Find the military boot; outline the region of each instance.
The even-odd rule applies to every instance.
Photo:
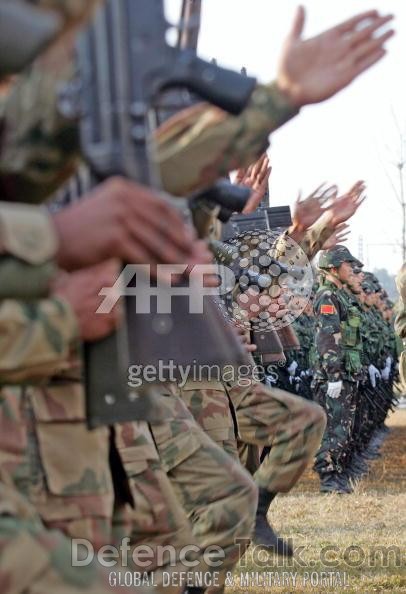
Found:
[[[266,489],[260,488],[259,491],[259,495],[255,528],[253,538],[253,543],[271,550],[275,554],[287,557],[293,557],[293,549],[289,543],[277,535],[269,524],[267,518],[267,514],[270,505],[276,495],[276,494],[268,492]]]
[[[348,494],[352,492],[353,490],[349,484],[349,481],[344,479],[339,473],[327,473],[329,474],[322,475],[320,479],[321,482],[320,487],[320,493],[327,493]]]
[[[354,454],[351,459],[349,467],[354,473],[358,475],[359,479],[369,474],[369,468],[367,464],[363,458],[357,454]]]
[[[367,460],[374,460],[380,458],[382,454],[380,453],[378,448],[374,447],[370,444],[368,444],[368,445],[363,452],[363,458]]]

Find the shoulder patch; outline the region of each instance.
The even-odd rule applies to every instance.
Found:
[[[322,305],[321,304],[320,312],[321,314],[326,315],[332,315],[337,313],[337,311],[334,305],[326,304]]]

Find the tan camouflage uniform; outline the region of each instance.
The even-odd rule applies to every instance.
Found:
[[[111,594],[115,592],[146,594],[153,592],[152,588],[115,586],[111,582],[107,571],[98,567],[94,561],[88,566],[72,567],[70,542],[59,531],[45,529],[36,511],[15,489],[7,474],[0,471],[0,554],[1,558],[0,577],[0,589],[3,594]]]
[[[163,465],[177,494],[193,522],[194,533],[201,545],[216,544],[225,547],[229,568],[236,561],[237,553],[233,538],[237,536],[250,536],[256,505],[256,489],[244,471],[210,440],[198,427],[182,402],[177,396],[170,393],[164,397],[173,411],[173,418],[163,425],[153,427],[153,433]],[[34,203],[53,192],[59,186],[62,179],[69,177],[77,165],[79,156],[74,144],[76,128],[58,115],[57,102],[52,91],[66,75],[59,64],[58,72],[41,73],[40,66],[32,68],[18,83],[4,111],[5,148],[0,157],[0,171],[4,183],[2,187],[6,198],[10,180],[17,195],[28,196]],[[188,159],[184,159],[182,142],[178,145],[174,139],[160,143],[158,160],[162,165],[164,184],[168,191],[179,191],[168,172],[172,169],[171,160],[173,156],[182,160],[181,172],[185,171],[183,194],[195,187],[208,185],[220,175],[240,164],[253,160],[266,144],[269,133],[297,113],[283,102],[275,87],[257,87],[250,105],[240,118],[234,118],[205,104],[199,106],[200,112],[188,121],[189,113],[183,113],[185,128],[189,130],[188,143]],[[225,158],[226,149],[236,156],[232,159]],[[178,119],[164,130],[175,130]],[[61,144],[60,138],[68,138],[71,143]],[[28,138],[34,139],[31,144],[22,142]],[[41,170],[37,166],[39,154],[41,158]],[[23,107],[30,104],[29,114]],[[211,163],[204,162],[210,154]],[[29,117],[20,119],[23,112]],[[228,424],[227,435],[232,433]],[[173,145],[174,152],[167,151]]]
[[[404,264],[396,279],[397,286],[400,297],[397,309],[397,313],[395,321],[395,330],[397,334],[405,343],[406,335],[406,265]],[[406,352],[405,350],[401,353],[399,365],[399,370],[403,386],[406,386]]]
[[[252,533],[257,502],[257,491],[253,481],[237,460],[234,460],[219,447],[200,428],[187,408],[177,388],[169,384],[162,394],[164,406],[171,411],[172,418],[159,425],[150,425],[153,435],[164,469],[167,473],[175,492],[191,521],[194,536],[200,546],[205,548],[211,545],[216,545],[222,548],[225,554],[225,559],[219,572],[220,587],[214,587],[208,590],[211,594],[223,592],[226,572],[231,570],[237,561],[240,549],[235,539],[249,539]]]
[[[67,304],[58,299],[35,300],[46,296],[56,268],[52,261],[58,243],[48,216],[42,209],[1,203],[0,208],[0,308],[0,410],[0,549],[1,553],[0,590],[5,594],[54,592],[58,594],[102,594],[119,589],[109,585],[107,576],[93,566],[72,569],[70,542],[59,532],[47,530],[32,507],[16,492],[16,488],[35,502],[49,523],[56,526],[70,516],[74,524],[87,515],[95,525],[112,513],[113,491],[108,462],[108,443],[105,429],[84,435],[83,424],[74,423],[84,418],[81,393],[70,393],[68,401],[60,389],[51,395],[33,388],[3,386],[10,382],[42,381],[44,377],[68,371],[68,357],[77,337],[76,321]],[[63,11],[68,27],[95,3],[78,0],[44,1],[37,4]],[[40,481],[43,477],[47,482],[53,506],[48,506]],[[81,499],[66,487],[69,480],[80,483]],[[76,456],[70,447],[76,438],[84,449]],[[66,431],[66,420],[74,422],[69,428],[69,443],[60,438]],[[148,588],[131,588],[123,591],[149,592]],[[105,496],[94,499],[93,494],[98,490]],[[95,532],[94,526],[84,526],[90,534]],[[20,298],[28,301],[11,301],[6,298]],[[26,114],[31,108],[28,102],[24,107]],[[62,457],[64,461],[63,468],[58,465]]]

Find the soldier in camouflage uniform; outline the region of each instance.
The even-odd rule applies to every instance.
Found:
[[[359,72],[368,66],[367,65],[366,63],[360,63],[360,64],[355,67],[354,66],[354,71],[351,76],[355,76]],[[14,169],[13,174],[13,182],[15,182],[15,186],[13,187],[18,187],[18,183],[20,180],[19,181],[18,175],[15,175],[16,171]],[[33,165],[33,169],[31,169],[30,173],[31,173],[35,170],[35,166],[31,160],[29,155],[28,157],[30,165]],[[49,176],[45,183],[45,187],[47,183],[51,184],[48,187],[48,188],[52,187],[52,183],[49,179]],[[30,174],[25,177],[24,182],[25,183],[26,181],[30,179]],[[56,150],[53,154],[53,159],[56,156],[57,149],[54,144],[54,148],[56,148]],[[38,146],[34,147],[34,151],[30,154],[35,154],[35,150],[39,148]],[[300,38],[300,33],[298,30],[296,37],[296,38]],[[34,194],[29,194],[31,199],[32,196],[34,199]],[[9,147],[10,145],[11,144],[7,143],[6,147]],[[262,104],[261,103],[258,99],[258,105]],[[53,165],[55,166],[55,161],[53,160]],[[41,140],[40,145],[43,141],[42,137]],[[46,174],[49,175],[49,169]],[[9,127],[8,132],[9,133],[10,132],[10,128]],[[20,194],[20,195],[24,195],[24,192]],[[22,187],[27,187],[23,185]],[[43,191],[43,188],[40,190]],[[355,27],[355,22],[354,25]],[[20,164],[21,166],[21,161]]]
[[[55,299],[36,301],[48,293],[50,280],[54,276],[56,267],[52,262],[56,249],[55,233],[46,213],[30,207],[4,205],[0,206],[1,223],[0,230],[2,292],[0,307],[0,325],[2,329],[2,340],[0,350],[1,383],[23,381],[66,369],[70,349],[77,339],[78,327],[68,303]],[[2,388],[1,440],[2,444],[0,495],[0,546],[2,553],[1,585],[3,593],[26,593],[55,592],[59,594],[106,593],[118,589],[109,585],[108,580],[93,563],[88,567],[72,568],[70,543],[58,532],[47,530],[32,507],[16,491],[10,473],[24,493],[29,486],[24,480],[26,462],[21,455],[28,444],[27,435],[20,421],[24,408],[18,389]],[[75,4],[59,2],[59,7],[67,9]],[[12,297],[30,300],[25,302],[9,301]],[[76,2],[75,13],[77,18],[80,7]],[[24,277],[17,276],[16,272],[24,273]],[[22,561],[25,568],[21,572]],[[134,591],[133,587],[124,591]]]
[[[304,311],[295,321],[293,325],[299,340],[301,348],[288,359],[287,364],[291,369],[292,384],[296,383],[298,394],[309,400],[313,399],[312,395],[311,384],[316,356],[315,349],[315,320],[313,308],[313,299],[311,299],[306,306]],[[297,367],[295,365],[296,361]]]
[[[35,302],[4,301],[1,306],[2,334],[0,374],[2,383],[14,383],[41,380],[53,375],[54,379],[46,391],[36,388],[3,388],[1,467],[10,472],[18,489],[32,501],[48,526],[60,529],[72,537],[85,537],[97,548],[113,541],[112,516],[119,517],[114,495],[112,470],[109,465],[109,432],[105,429],[89,432],[84,424],[85,410],[82,386],[68,375],[75,367],[69,359],[79,336],[74,313],[65,301],[54,298]],[[56,268],[50,259],[55,253],[58,241],[50,217],[33,207],[4,205],[1,209],[3,258],[1,269],[4,278],[15,282],[3,287],[3,297],[36,298],[46,296],[50,288],[50,280],[55,276]],[[148,428],[144,432],[134,424],[127,433],[123,427],[118,439],[130,481],[136,479],[140,496],[136,499],[138,519],[142,518],[142,505],[147,501],[150,509],[146,524],[138,523],[137,529],[154,530],[163,544],[188,545],[194,542],[189,523],[172,492],[166,475],[159,467],[159,459]],[[16,283],[15,274],[24,268],[26,283]],[[121,504],[122,511],[127,511],[127,525],[132,531],[131,510]],[[169,587],[167,592],[180,592],[181,587]],[[112,281],[105,276],[99,288]],[[155,469],[148,476],[145,471],[147,466]],[[40,231],[48,233],[44,238],[39,235]],[[66,259],[66,252],[58,256]],[[72,446],[79,448],[76,455]],[[104,591],[99,579],[99,590]],[[34,285],[31,291],[30,278]]]
[[[317,454],[315,468],[320,477],[322,492],[351,492],[346,471],[351,459],[351,448],[356,407],[358,399],[358,384],[362,375],[362,364],[361,359],[362,341],[360,332],[361,314],[358,304],[345,288],[354,275],[351,264],[362,265],[350,253],[346,247],[340,245],[321,253],[318,266],[321,272],[321,285],[315,299],[316,335],[317,360],[313,379],[314,399],[325,408],[327,415],[327,428],[323,437],[321,448]]]
[[[399,294],[399,302],[398,311],[395,320],[395,330],[397,334],[402,340],[406,340],[406,264],[404,264],[398,274],[396,281]],[[406,385],[406,356],[403,350],[401,354],[399,365],[400,375],[403,385]]]
[[[166,474],[170,472],[173,484],[178,485],[177,475],[182,469],[183,483],[179,482],[178,491],[188,513],[193,511],[195,524],[199,524],[198,539],[201,547],[213,544],[223,547],[226,556],[223,572],[234,565],[239,548],[233,541],[238,538],[249,539],[256,505],[256,489],[246,473],[202,434],[178,397],[169,390],[164,396],[168,403],[169,419],[173,410],[173,419],[164,425],[155,426],[155,439],[166,466],[163,470],[148,427],[132,424],[116,427],[116,445],[129,483],[127,499],[114,501],[113,482],[115,474],[108,465],[110,444],[109,431],[105,429],[89,432],[86,427],[83,388],[74,378],[55,377],[46,390],[35,388],[25,391],[25,406],[32,421],[29,432],[32,463],[21,478],[19,488],[25,487],[47,525],[57,527],[72,537],[87,537],[97,547],[113,540],[112,530],[121,536],[130,534],[133,546],[153,539],[153,545],[166,544],[179,548],[195,543],[197,537],[192,535],[189,522],[173,492]],[[189,478],[188,473],[198,469],[202,488]],[[15,460],[15,467],[23,467],[25,453],[21,447],[22,465]],[[168,587],[167,592],[179,592],[179,587]],[[131,511],[129,503],[137,506],[135,512]],[[69,465],[66,459],[66,451],[70,451]],[[210,495],[205,488],[209,482],[211,486]],[[14,425],[20,425],[17,413]],[[81,456],[81,451],[87,451],[87,458]],[[62,361],[68,355],[65,351],[61,356]],[[43,318],[38,318],[39,331]],[[4,455],[4,464],[11,463]],[[13,371],[18,366],[13,361]]]

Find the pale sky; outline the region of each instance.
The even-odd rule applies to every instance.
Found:
[[[383,61],[365,74],[342,93],[324,104],[305,108],[300,115],[273,135],[271,156],[273,168],[271,183],[271,205],[292,204],[300,189],[307,194],[325,181],[338,184],[340,188],[347,189],[358,179],[364,179],[368,186],[368,198],[351,222],[351,237],[347,244],[355,255],[359,255],[360,236],[362,236],[364,262],[369,269],[387,268],[394,273],[401,265],[401,250],[395,244],[400,241],[401,225],[401,211],[384,169],[397,181],[398,171],[394,165],[400,158],[400,138],[393,116],[395,114],[399,129],[406,135],[406,3],[401,0],[355,0],[346,2],[335,0],[304,0],[307,13],[306,36],[313,35],[359,12],[375,8],[385,14],[394,13],[397,36],[388,44],[389,53]],[[207,58],[216,58],[219,64],[239,70],[244,66],[262,82],[269,82],[274,78],[279,54],[284,38],[290,27],[298,2],[294,0],[203,0],[203,20],[198,55]],[[166,0],[168,15],[172,23],[178,20],[181,0]]]

